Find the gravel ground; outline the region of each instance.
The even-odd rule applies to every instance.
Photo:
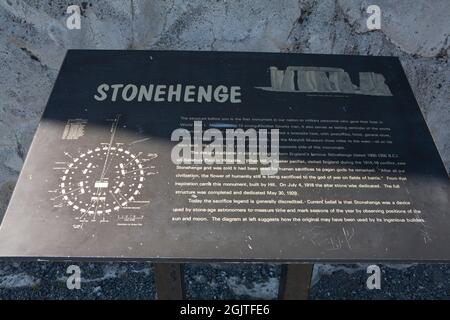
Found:
[[[55,263],[33,262],[10,263],[2,262],[0,266],[0,299],[155,299],[155,288],[151,265],[146,263],[85,263],[77,264],[81,269],[82,282],[80,290],[68,290],[66,284],[67,277],[66,270],[70,263]],[[381,290],[369,290],[366,286],[367,277],[365,265],[316,265],[316,275],[310,293],[310,299],[450,299],[450,266],[445,264],[439,265],[418,265],[407,266],[381,266]],[[188,299],[276,299],[280,272],[280,267],[276,265],[258,264],[190,264],[185,267],[185,278],[186,294]]]

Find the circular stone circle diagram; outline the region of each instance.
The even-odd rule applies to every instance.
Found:
[[[71,207],[75,211],[80,213],[80,219],[86,217],[86,215],[103,217],[110,213],[127,207],[140,193],[143,186],[145,170],[140,160],[134,154],[118,145],[109,147],[103,146],[81,153],[68,164],[66,169],[63,173],[59,187],[62,196],[67,205]]]

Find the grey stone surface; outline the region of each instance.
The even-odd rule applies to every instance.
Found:
[[[260,1],[228,0],[116,0],[76,1],[0,0],[0,117],[0,218],[4,212],[66,50],[70,48],[225,50],[379,55],[399,56],[446,167],[450,171],[450,72],[448,57],[450,48],[450,2],[446,0],[416,0],[412,6],[409,0],[299,0]],[[65,287],[64,280],[67,263],[22,263],[0,262],[0,298],[152,298],[154,294],[151,268],[144,264],[83,264],[83,290],[71,291]],[[382,290],[370,291],[365,288],[365,265],[316,265],[311,296],[318,298],[448,298],[450,285],[447,280],[450,271],[447,265],[382,266],[385,281]],[[189,265],[186,271],[190,298],[275,298],[280,268],[270,265],[214,265]],[[65,27],[66,9],[69,4],[79,4],[82,9],[81,30],[70,30]],[[381,7],[382,19],[381,30],[369,31],[366,26],[367,13],[365,9],[371,3]]]

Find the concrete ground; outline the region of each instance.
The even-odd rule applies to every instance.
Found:
[[[116,0],[76,1],[0,0],[0,127],[0,216],[4,213],[41,114],[44,108],[66,50],[70,48],[225,50],[378,55],[399,56],[446,167],[450,170],[450,71],[448,57],[450,46],[450,2],[446,0],[416,0],[412,6],[409,0],[282,0],[278,1],[224,0]],[[65,284],[67,263],[29,262],[13,263],[0,261],[0,299],[104,299],[150,299],[154,297],[154,287],[151,266],[144,263],[80,263],[83,278],[81,290],[68,290]],[[316,265],[311,294],[312,299],[447,299],[450,293],[450,267],[446,265],[382,265],[381,290],[368,290],[366,286],[367,273],[364,265]],[[188,265],[186,269],[187,295],[193,299],[216,298],[275,298],[278,286],[280,267],[269,265],[210,264],[206,265]],[[66,8],[71,4],[79,4],[82,9],[81,30],[69,30],[66,26]],[[368,31],[366,8],[372,4],[379,5],[382,16],[381,30]]]

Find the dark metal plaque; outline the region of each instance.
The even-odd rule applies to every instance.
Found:
[[[0,229],[0,258],[153,260],[158,261],[262,261],[285,262],[344,261],[450,261],[449,178],[398,59],[390,57],[214,52],[121,51],[75,51],[68,52],[35,136]],[[266,142],[279,130],[279,156],[276,174],[263,174],[263,162],[174,163],[171,157],[174,146],[181,146],[180,139],[171,139],[175,129],[180,129],[189,138],[202,140],[201,154],[221,135],[228,142],[226,134],[239,129],[248,133],[252,130],[260,137],[264,129],[269,133]],[[215,138],[204,134],[211,128]],[[215,149],[214,156],[222,154]]]

